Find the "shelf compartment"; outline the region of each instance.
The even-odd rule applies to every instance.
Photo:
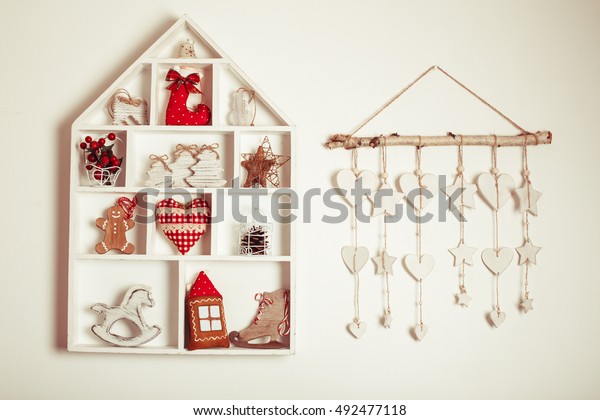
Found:
[[[179,49],[181,44],[189,39],[194,41],[194,50],[196,55],[199,59],[222,58],[220,53],[201,37],[209,38],[203,32],[200,37],[199,28],[190,26],[189,22],[185,22],[184,24],[169,30],[154,49],[148,53],[147,57],[151,59],[157,58],[160,59],[171,59],[179,56]]]
[[[186,261],[182,270],[184,279],[187,285],[191,285],[197,277],[200,271],[204,271],[208,276],[218,291],[222,294],[228,333],[245,329],[253,322],[258,310],[258,302],[253,299],[256,293],[270,292],[283,288],[293,291],[291,287],[291,267],[289,262],[251,262],[241,261],[233,263],[229,261]],[[213,354],[225,354],[231,352],[246,354],[249,349],[242,349],[232,345],[227,349],[206,349],[190,351],[187,353],[196,354],[201,354],[211,350],[217,350]],[[289,342],[288,347],[279,350],[280,354],[290,354]],[[252,349],[262,354],[269,354],[267,349]],[[290,319],[292,327],[290,334],[294,334],[294,319]]]
[[[192,110],[196,109],[196,105],[202,103],[208,106],[212,112],[213,102],[213,65],[203,63],[191,64],[182,61],[175,63],[168,63],[154,64],[155,68],[154,92],[153,99],[153,111],[151,115],[151,125],[165,125],[166,108],[172,92],[166,88],[173,82],[165,81],[168,71],[175,66],[193,67],[199,71],[201,78],[201,83],[196,87],[204,94],[190,94],[187,101],[187,107]],[[207,126],[213,126],[212,118]]]
[[[71,222],[72,226],[77,226],[78,234],[72,237],[72,250],[77,254],[95,254],[100,259],[113,256],[118,257],[128,257],[116,250],[111,250],[106,253],[101,255],[95,253],[95,245],[104,239],[104,231],[97,227],[96,222],[97,218],[106,218],[108,209],[115,205],[119,198],[125,196],[133,200],[134,195],[112,192],[104,194],[95,194],[93,191],[88,193],[77,193],[77,198],[72,207],[73,212]],[[146,254],[146,226],[142,223],[148,215],[143,206],[138,206],[135,210],[133,219],[136,223],[134,227],[126,233],[127,240],[135,245],[135,249],[134,254]]]
[[[69,349],[81,351],[131,352],[163,352],[177,349],[178,317],[179,296],[178,291],[178,267],[176,262],[154,261],[112,261],[109,266],[98,260],[75,260],[71,282],[71,291]],[[126,291],[135,284],[150,286],[155,306],[145,308],[143,313],[148,326],[158,325],[162,332],[153,340],[138,347],[130,348],[118,347],[103,341],[91,331],[91,326],[101,323],[101,316],[89,308],[98,302],[111,306],[120,304]],[[125,336],[130,335],[129,328],[115,324],[111,332]]]
[[[117,187],[121,187],[125,186],[127,173],[126,168],[127,142],[128,136],[126,131],[120,130],[120,126],[109,126],[107,130],[90,129],[76,131],[73,135],[73,146],[76,150],[72,155],[73,160],[72,165],[75,185],[101,191],[110,191]],[[113,154],[119,158],[124,158],[121,167],[121,171],[114,185],[90,185],[85,167],[88,163],[85,157],[85,150],[80,148],[80,143],[85,142],[86,136],[90,136],[96,141],[100,138],[105,138],[108,143],[114,143]],[[109,133],[114,133],[120,141],[116,140],[113,142],[106,138]]]
[[[127,179],[127,187],[144,187],[147,177],[147,173],[150,168],[149,156],[153,154],[158,156],[168,155],[167,165],[173,163],[176,158],[174,153],[177,144],[190,145],[194,144],[200,147],[204,144],[211,145],[216,143],[218,146],[217,151],[220,157],[219,161],[224,170],[223,177],[227,182],[225,187],[231,187],[231,181],[234,176],[234,160],[233,156],[234,144],[234,136],[232,132],[221,132],[215,133],[192,131],[182,131],[174,132],[166,131],[142,132],[130,133],[128,152],[129,157],[127,170],[130,175]],[[190,192],[195,189],[189,188]]]
[[[240,241],[240,224],[252,221],[253,208],[256,204],[266,218],[266,222],[272,225],[270,238],[271,244],[271,257],[290,257],[291,223],[278,223],[279,217],[285,217],[289,215],[289,210],[280,211],[281,216],[277,216],[278,210],[277,201],[289,201],[289,194],[269,194],[265,191],[265,195],[250,196],[241,194],[236,196],[228,195],[224,197],[222,209],[224,213],[217,215],[221,217],[214,223],[218,228],[217,246],[212,255],[225,256],[236,256],[243,260],[252,260],[258,258],[264,258],[268,256],[239,255]]]
[[[153,258],[178,257],[174,259],[183,259],[196,256],[207,256],[211,255],[211,244],[214,226],[210,223],[207,224],[206,231],[194,245],[185,255],[181,255],[175,244],[166,237],[156,220],[156,203],[166,198],[172,198],[181,203],[187,203],[196,198],[203,198],[208,204],[211,210],[211,215],[215,211],[212,194],[208,193],[198,194],[185,194],[171,194],[167,195],[159,194],[157,197],[149,196],[149,209],[147,221],[148,233],[148,241],[147,243],[148,255]]]
[[[268,136],[272,149],[274,155],[291,156],[290,160],[279,168],[278,172],[280,184],[279,188],[293,188],[294,186],[291,181],[294,177],[293,168],[295,164],[292,149],[292,132],[266,131],[248,131],[244,130],[239,132],[236,138],[239,144],[239,153],[256,153],[257,149],[262,143],[265,136]],[[247,171],[240,167],[240,185],[244,185],[247,175]],[[268,187],[273,187],[270,183],[266,182]],[[240,165],[243,160],[240,155]]]
[[[224,126],[229,125],[235,125],[233,110],[234,95],[239,88],[245,88],[252,89],[238,74],[228,63],[215,65],[215,73],[219,75],[216,78],[215,91],[219,92],[219,101],[216,105],[215,115],[219,117],[215,120],[214,125]],[[256,107],[256,115],[254,123],[255,127],[268,126],[283,126],[288,125],[262,100],[260,92],[255,92],[254,100]]]
[[[120,88],[127,90],[132,98],[142,98],[147,101],[148,109],[148,115],[150,115],[152,105],[151,96],[151,79],[152,69],[150,64],[138,64],[128,75],[117,83],[104,101],[99,102],[93,107],[87,110],[85,115],[82,115],[80,123],[84,125],[94,126],[105,125],[113,125],[113,120],[108,111],[109,103],[112,99],[112,95]],[[122,127],[119,125],[114,125],[114,127]]]

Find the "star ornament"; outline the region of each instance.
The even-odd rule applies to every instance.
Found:
[[[515,190],[519,200],[520,211],[523,212],[527,211],[534,216],[538,216],[537,202],[542,195],[542,193],[536,190],[534,190],[530,183],[528,188],[527,184],[525,187],[519,188]]]
[[[533,310],[533,299],[524,299],[520,306],[522,307],[524,312],[526,313],[530,310]]]
[[[391,313],[390,311],[386,311],[384,317],[384,328],[391,328],[391,324],[392,320]]]
[[[380,255],[372,258],[372,259],[376,265],[376,273],[377,275],[385,273],[393,275],[393,270],[392,266],[397,259],[398,258],[388,255],[387,251],[385,251]]]
[[[403,200],[403,194],[396,191],[387,184],[384,184],[375,194],[372,199],[373,203],[372,214],[373,217],[386,214],[392,216],[396,216],[396,206]]]
[[[242,153],[242,159],[241,166],[247,170],[248,174],[243,187],[248,188],[258,185],[267,188],[267,181],[272,184],[275,188],[279,188],[280,184],[278,172],[279,168],[290,160],[290,156],[276,155],[273,153],[269,139],[265,137],[262,144],[258,147],[256,153]]]
[[[468,307],[469,301],[472,300],[472,296],[471,298],[466,292],[461,292],[463,293],[456,294],[457,302],[457,304],[467,307]]]
[[[449,251],[454,257],[454,267],[464,262],[469,265],[473,265],[473,255],[477,249],[472,247],[467,246],[464,242],[461,242],[458,247],[449,249]]]
[[[524,246],[516,248],[517,253],[519,254],[519,266],[527,262],[531,262],[532,264],[536,264],[536,254],[543,248],[536,246],[535,247],[529,239]]]
[[[459,208],[461,204],[461,195],[462,197],[462,204],[466,207],[475,208],[474,196],[477,191],[477,186],[464,180],[464,176],[458,176],[453,184],[446,187],[442,189],[447,196],[452,200],[452,205],[457,208]]]

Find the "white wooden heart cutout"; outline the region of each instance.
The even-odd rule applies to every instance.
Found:
[[[493,174],[484,173],[480,175],[477,180],[477,186],[480,193],[492,208],[498,210],[502,207],[511,196],[512,192],[514,189],[514,180],[509,174],[498,174],[498,193],[496,190],[496,182]]]
[[[363,194],[362,199],[363,201],[376,191],[379,182],[377,176],[372,171],[366,170],[359,172],[357,176],[352,170],[346,169],[337,173],[336,178],[336,187],[345,191],[344,198],[351,207],[355,206],[356,199],[352,194],[352,190],[356,188],[357,184],[361,182],[361,188],[368,191]]]
[[[421,175],[421,190],[420,190],[418,177],[414,174],[403,174],[399,179],[399,187],[406,197],[408,202],[417,210],[423,210],[432,200],[434,198],[438,183],[435,175],[429,173]]]
[[[506,318],[506,314],[504,312],[492,311],[490,314],[490,318],[495,327],[497,328],[504,322]]]
[[[496,250],[492,248],[488,248],[483,250],[481,256],[483,262],[491,272],[497,275],[501,274],[505,269],[509,266],[513,259],[513,252],[511,248],[503,247],[496,252]]]
[[[369,259],[369,250],[365,247],[359,247],[355,249],[352,245],[343,247],[341,252],[343,261],[351,273],[355,274],[359,272],[365,265]]]
[[[428,329],[427,325],[421,324],[419,324],[414,327],[413,331],[418,341],[423,341],[428,331]]]
[[[366,331],[368,325],[364,322],[352,322],[352,323],[348,325],[348,328],[351,333],[354,337],[358,339],[362,337]]]
[[[435,260],[433,256],[428,254],[422,255],[420,261],[417,255],[407,255],[404,260],[405,267],[412,276],[417,280],[421,280],[428,276],[433,268],[435,264]]]

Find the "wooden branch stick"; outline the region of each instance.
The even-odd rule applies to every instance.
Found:
[[[458,146],[461,142],[461,136],[450,133],[444,136],[427,136],[401,135],[394,133],[387,136],[367,137],[353,137],[349,135],[338,134],[331,136],[329,141],[324,144],[330,149],[343,148],[349,150],[360,147],[369,147],[373,148],[378,147],[385,141],[387,146]],[[511,146],[522,147],[525,140],[528,146],[533,146],[543,144],[551,144],[552,140],[552,133],[548,131],[539,131],[535,133],[523,134],[508,136],[480,135],[462,135],[462,146],[491,146],[506,147]]]

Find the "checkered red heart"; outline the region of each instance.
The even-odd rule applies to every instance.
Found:
[[[207,203],[203,199],[197,198],[188,203],[182,204],[171,198],[159,201],[156,206],[156,211],[157,221],[166,237],[174,243],[182,255],[186,254],[196,243],[206,231],[207,225],[210,221],[210,209]]]

